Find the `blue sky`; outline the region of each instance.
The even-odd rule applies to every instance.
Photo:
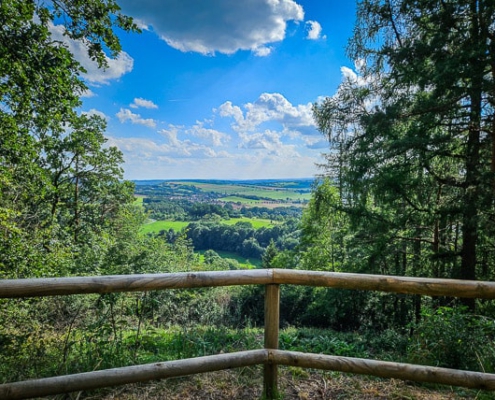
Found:
[[[328,143],[317,130],[312,117],[311,105],[321,97],[334,95],[345,71],[352,71],[352,64],[345,54],[345,47],[352,32],[355,16],[355,1],[285,0],[121,0],[119,4],[125,13],[134,17],[143,30],[142,34],[120,34],[124,53],[116,60],[110,60],[107,71],[100,71],[86,59],[82,45],[65,41],[88,71],[84,77],[90,90],[84,94],[82,112],[99,114],[108,121],[107,133],[108,143],[119,148],[124,154],[125,179],[234,179],[293,178],[311,177],[318,173],[315,163],[322,162],[321,154],[328,150]],[[53,26],[52,34],[61,36],[61,27]]]

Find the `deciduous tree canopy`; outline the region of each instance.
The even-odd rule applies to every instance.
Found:
[[[122,181],[122,154],[115,148],[105,146],[105,122],[101,117],[84,115],[76,110],[81,104],[79,97],[87,89],[81,77],[83,69],[65,44],[54,39],[51,33],[55,23],[63,25],[68,38],[82,42],[87,48],[89,56],[101,67],[106,67],[107,54],[117,56],[122,48],[113,29],[119,28],[129,31],[137,30],[131,19],[121,14],[118,5],[112,0],[34,2],[29,0],[8,0],[0,2],[0,255],[0,276],[19,277],[35,275],[69,273],[67,260],[81,253],[81,247],[93,241],[93,234],[99,234],[108,229],[120,212],[120,208],[132,200],[132,185]]]

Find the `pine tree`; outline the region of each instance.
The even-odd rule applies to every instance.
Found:
[[[315,106],[315,116],[321,129],[339,150],[342,197],[354,230],[363,232],[365,240],[373,243],[367,248],[370,265],[379,261],[386,272],[423,274],[464,279],[491,278],[495,269],[494,248],[488,244],[494,239],[495,131],[494,127],[495,41],[495,3],[482,0],[439,1],[387,0],[364,0],[359,3],[355,34],[350,43],[349,52],[356,62],[358,74],[350,74],[335,96]],[[474,301],[468,300],[466,304],[473,308]],[[427,269],[418,269],[425,264]]]

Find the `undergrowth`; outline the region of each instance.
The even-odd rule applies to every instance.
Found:
[[[75,296],[46,299],[0,301],[0,383],[98,370],[140,364],[168,361],[231,352],[263,348],[264,329],[249,319],[243,318],[242,308],[233,307],[235,292],[224,288],[207,291],[171,291],[158,293]],[[495,363],[495,322],[489,318],[470,315],[465,309],[444,307],[433,310],[425,308],[421,321],[401,330],[396,329],[341,332],[329,329],[287,326],[279,331],[279,348],[285,350],[402,362],[493,372]],[[294,378],[308,378],[313,372],[290,367],[287,372]],[[252,296],[248,307],[261,307],[259,296]],[[494,399],[491,394],[480,393],[477,399]]]

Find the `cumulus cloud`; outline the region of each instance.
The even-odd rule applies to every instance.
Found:
[[[180,147],[181,143],[190,143],[194,142],[198,144],[201,140],[205,146],[224,147],[231,139],[230,135],[227,134],[214,129],[205,127],[205,122],[197,121],[194,125],[188,128],[184,126],[169,124],[167,128],[159,130],[158,133],[162,136],[167,139],[168,143],[174,146]],[[179,140],[179,137],[186,137],[191,136],[200,140],[182,140],[184,141]]]
[[[114,59],[106,57],[108,67],[104,69],[99,68],[96,62],[90,59],[88,55],[88,50],[86,45],[80,41],[74,41],[64,35],[65,28],[61,25],[55,25],[49,22],[49,28],[53,39],[64,44],[74,56],[77,61],[83,66],[86,72],[83,76],[88,83],[93,84],[107,84],[111,81],[119,78],[133,69],[133,58],[127,53],[122,51],[118,57]]]
[[[186,141],[178,140],[173,146],[170,142],[162,143],[155,140],[140,138],[121,138],[109,135],[107,144],[118,148],[123,152],[126,164],[126,179],[210,179],[214,177],[220,179],[252,179],[258,176],[266,176],[268,171],[269,176],[274,178],[301,177],[309,177],[315,174],[315,158],[310,156],[298,156],[292,151],[290,146],[286,146],[278,155],[273,152],[266,154],[266,150],[262,149],[242,152],[235,154],[225,151],[215,152],[210,148]],[[174,127],[169,127],[168,131],[173,131]]]
[[[320,24],[316,21],[314,21],[310,20],[306,22],[307,30],[307,34],[306,38],[310,40],[326,39],[326,36],[321,36],[322,28]]]
[[[329,145],[329,144],[326,138],[310,137],[304,137],[303,139],[306,144],[306,147],[310,149],[328,149]]]
[[[275,177],[311,177],[316,171],[315,164],[321,155],[320,149],[327,148],[328,144],[317,131],[312,115],[312,104],[293,104],[279,93],[263,93],[253,102],[237,105],[230,101],[225,102],[215,109],[211,117],[188,125],[178,125],[170,124],[158,130],[154,137],[144,138],[111,138],[108,144],[116,146],[124,153],[126,166],[136,174],[131,178],[143,177],[149,179],[153,176],[157,178],[213,178],[237,179],[252,178],[261,175]],[[145,120],[139,115],[124,107],[117,115],[122,122],[130,121],[137,124]]]
[[[155,128],[156,126],[156,122],[152,119],[145,119],[141,117],[141,115],[133,113],[132,112],[131,110],[121,108],[119,112],[116,115],[121,123],[123,123],[127,121],[129,121],[134,124],[137,124],[146,126],[150,128]]]
[[[230,140],[230,136],[217,130],[205,127],[203,122],[198,122],[191,128],[186,132],[196,137],[205,139],[215,147],[220,147],[225,145],[225,142],[228,142]]]
[[[244,117],[243,112],[239,106],[234,106],[232,102],[231,101],[227,101],[221,105],[218,110],[219,111],[219,115],[223,117],[227,117],[229,116],[233,117],[238,124],[243,122],[244,121]]]
[[[165,142],[157,140],[142,138],[120,138],[112,137],[108,144],[118,147],[122,151],[144,162],[162,158],[194,158],[199,159],[217,157],[218,153],[209,146],[189,140],[180,140],[175,129],[180,127],[169,126],[169,129],[163,129],[158,132],[162,137],[166,139]]]
[[[85,98],[90,98],[95,96],[95,93],[90,90],[91,89],[87,89],[80,93],[80,97]]]
[[[217,53],[232,54],[240,50],[251,50],[257,56],[267,56],[271,51],[270,44],[282,41],[285,37],[288,21],[301,22],[304,18],[303,7],[293,0],[257,0],[243,1],[221,0],[198,1],[194,0],[144,0],[137,2],[133,0],[123,0],[121,4],[124,12],[138,19],[141,25],[145,25],[152,28],[158,35],[172,47],[184,52],[192,51],[206,55],[211,55]]]
[[[366,62],[362,59],[355,60],[354,69],[344,66],[341,67],[341,71],[343,83],[347,83],[346,82],[360,86],[364,86],[368,84],[372,83],[375,78],[371,75],[364,79],[364,72],[366,68]]]
[[[85,111],[81,113],[90,116],[94,115],[98,116],[107,121],[111,120],[109,119],[111,118],[104,113],[100,111],[93,108],[88,111]]]
[[[257,133],[249,135],[242,135],[243,140],[239,147],[243,148],[256,149],[261,149],[274,150],[283,145],[280,139],[280,134],[273,131],[268,130],[263,133]]]
[[[232,125],[233,129],[239,133],[253,132],[261,125],[265,123],[279,123],[283,128],[283,132],[290,135],[299,134],[316,134],[317,132],[312,113],[312,104],[310,103],[294,106],[282,95],[278,93],[263,93],[255,102],[245,104],[242,109],[228,101],[222,104],[217,111],[221,117],[230,117],[234,118],[235,123]]]
[[[147,100],[143,98],[135,98],[131,104],[130,105],[131,108],[141,108],[154,109],[158,109],[158,106],[150,100]]]
[[[183,129],[183,126],[179,126],[171,124],[169,124],[168,129],[162,129],[157,132],[167,139],[168,143],[173,146],[179,146],[180,142],[178,139],[178,134],[181,129]]]
[[[241,148],[256,150],[262,150],[266,155],[287,158],[291,158],[300,157],[299,153],[295,150],[295,146],[290,144],[284,144],[281,139],[281,134],[278,132],[270,130],[266,130],[262,133],[246,134],[241,135],[242,141],[239,146]]]

